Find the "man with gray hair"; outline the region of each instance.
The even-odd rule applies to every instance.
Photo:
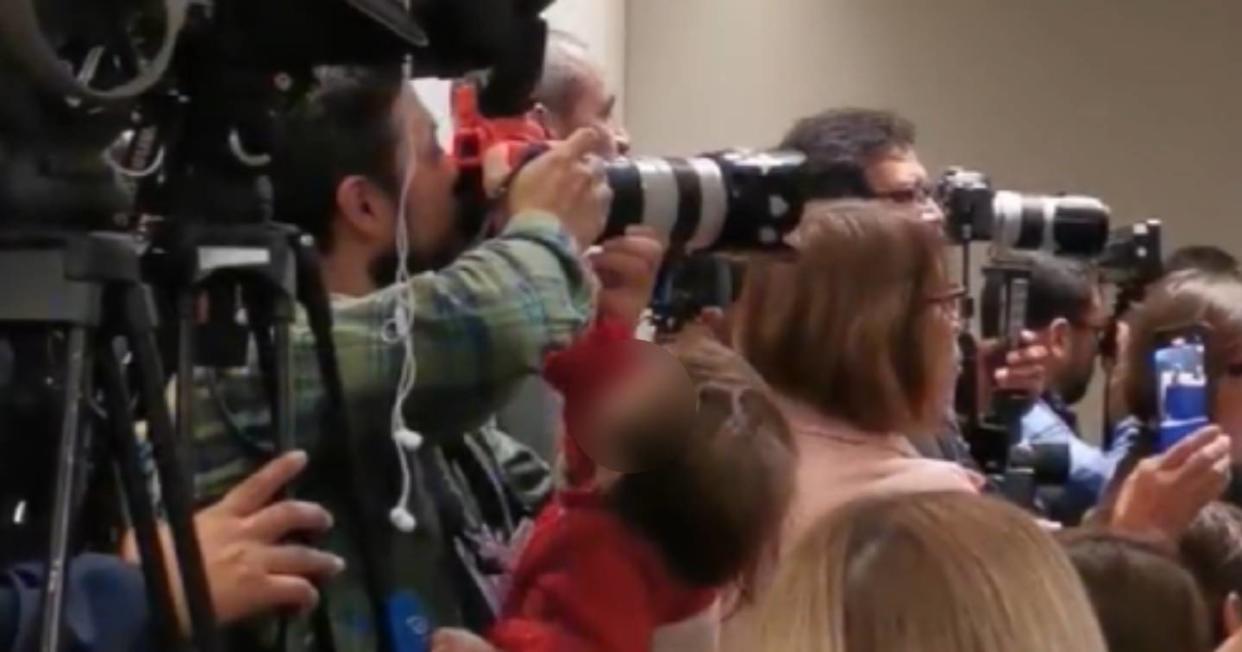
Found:
[[[609,151],[615,155],[626,155],[629,149],[629,135],[615,117],[617,97],[608,87],[602,67],[592,57],[587,45],[574,35],[554,29],[549,35],[543,75],[534,95],[536,106],[534,116],[549,132],[554,139],[562,140],[579,128],[595,127],[609,136]]]
[[[563,140],[580,128],[594,128],[607,136],[602,152],[610,157],[627,155],[630,147],[629,135],[615,117],[617,96],[608,86],[602,67],[594,60],[586,43],[568,32],[553,29],[549,34],[542,77],[533,97],[536,105],[531,114],[555,140]],[[555,460],[557,448],[556,440],[560,419],[560,402],[553,391],[540,378],[532,376],[522,383],[511,401],[499,412],[497,422],[502,430],[537,452],[548,462]]]

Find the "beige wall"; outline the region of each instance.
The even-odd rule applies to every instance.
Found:
[[[627,119],[639,152],[687,153],[734,145],[773,145],[795,118],[830,106],[859,105],[897,109],[921,127],[919,150],[932,169],[961,163],[988,171],[999,185],[1020,189],[1094,193],[1111,203],[1118,224],[1156,216],[1166,221],[1173,245],[1195,242],[1216,243],[1242,253],[1242,2],[1227,0],[629,0]],[[1088,432],[1098,432],[1098,387],[1081,410]]]
[[[1157,216],[1172,224],[1174,242],[1217,242],[1242,251],[1242,163],[1242,2],[1229,0],[629,0],[628,123],[640,152],[689,152],[736,144],[757,146],[774,143],[795,117],[826,107],[849,104],[894,108],[916,120],[922,130],[920,148],[931,167],[961,162],[988,171],[999,184],[1024,189],[1097,193],[1113,206],[1118,222]]]

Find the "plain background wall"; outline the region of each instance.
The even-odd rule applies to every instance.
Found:
[[[1166,222],[1166,247],[1189,243],[1215,243],[1242,254],[1242,2],[1232,0],[628,0],[627,119],[637,152],[653,154],[690,153],[734,145],[758,147],[776,144],[795,118],[832,106],[855,105],[896,109],[920,125],[919,150],[933,173],[952,163],[986,170],[1001,188],[1097,194],[1111,205],[1118,225],[1157,216]],[[1089,431],[1097,431],[1098,389],[1081,410]]]
[[[1020,189],[1091,192],[1111,203],[1118,223],[1157,216],[1172,224],[1174,242],[1211,241],[1242,249],[1242,217],[1237,190],[1242,187],[1242,1],[1223,0],[629,0],[628,123],[640,152],[690,152],[737,144],[756,146],[774,144],[793,119],[833,105],[893,107],[921,126],[919,150],[933,169],[957,162],[986,170],[999,185]]]

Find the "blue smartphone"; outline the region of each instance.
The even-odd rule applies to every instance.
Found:
[[[1180,441],[1211,422],[1210,406],[1211,396],[1209,378],[1206,366],[1207,356],[1205,330],[1196,326],[1160,334],[1153,356],[1159,415],[1157,446],[1160,452],[1166,451]]]

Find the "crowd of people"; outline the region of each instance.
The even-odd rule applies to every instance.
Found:
[[[629,151],[629,137],[613,116],[613,98],[585,47],[566,34],[554,34],[533,114],[555,143],[520,170],[488,170],[498,207],[486,240],[461,232],[454,202],[457,168],[435,139],[435,121],[396,70],[331,69],[283,125],[272,169],[276,216],[314,236],[323,258],[351,437],[333,431],[313,341],[301,320],[294,339],[297,453],[275,456],[260,363],[196,376],[193,473],[198,525],[216,615],[228,626],[228,650],[273,650],[283,635],[305,649],[459,652],[812,652],[1177,651],[1242,650],[1242,486],[1232,468],[1242,461],[1242,272],[1231,255],[1209,246],[1181,250],[1116,326],[1105,302],[1104,281],[1090,263],[1036,253],[1022,255],[1032,271],[1027,332],[1003,356],[988,356],[983,391],[1014,390],[1029,396],[1019,426],[1022,443],[1068,446],[1068,481],[1041,488],[1033,505],[1011,505],[974,461],[953,409],[959,374],[964,289],[953,281],[942,214],[916,150],[915,126],[892,111],[831,109],[797,122],[779,146],[806,154],[805,208],[781,255],[750,254],[737,302],[705,313],[659,345],[635,338],[668,249],[663,234],[638,226],[600,245],[610,196],[601,162]],[[79,650],[154,650],[144,627],[137,554],[128,543],[117,557],[75,564],[69,628]],[[1205,323],[1213,423],[1165,450],[1157,445],[1153,349],[1168,327]],[[1080,431],[1073,409],[1091,384],[1103,339],[1117,328],[1106,445]],[[14,650],[33,649],[38,569],[8,571],[0,611],[19,615],[0,635]],[[999,288],[983,287],[984,322],[997,308]],[[300,474],[297,501],[277,497]],[[364,459],[362,473],[342,474],[341,465]]]

